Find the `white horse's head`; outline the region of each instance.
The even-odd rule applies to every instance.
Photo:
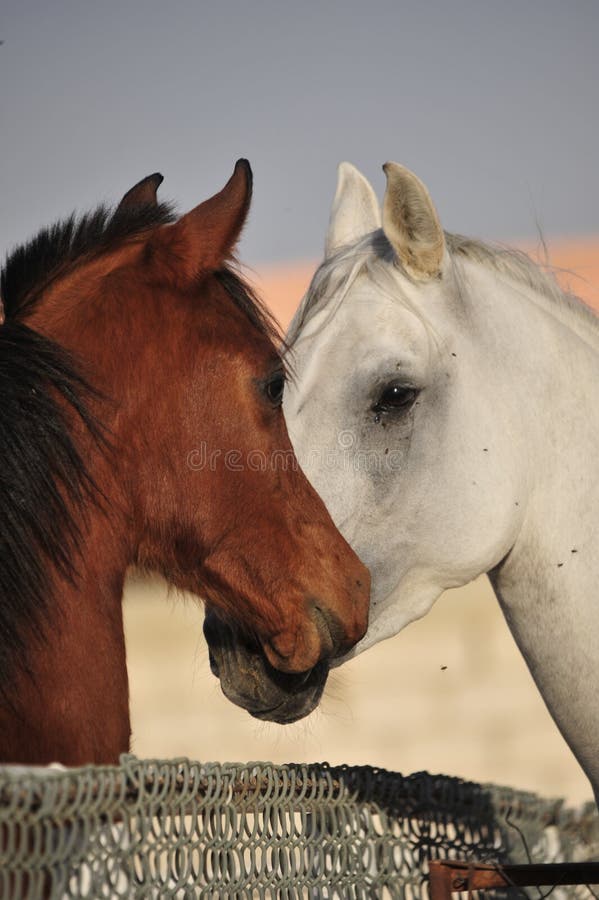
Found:
[[[387,187],[382,212],[371,185],[352,165],[341,164],[323,261],[289,331],[292,377],[285,391],[284,410],[292,442],[303,469],[324,500],[337,526],[372,572],[373,586],[369,632],[350,655],[355,655],[425,614],[443,590],[463,584],[496,566],[512,548],[522,522],[527,468],[519,438],[519,412],[509,398],[520,373],[502,379],[498,368],[521,365],[520,359],[510,360],[508,332],[499,340],[497,330],[504,327],[492,306],[502,302],[498,273],[470,262],[459,238],[444,234],[427,189],[415,175],[396,163],[386,164]],[[509,327],[518,329],[518,315]]]

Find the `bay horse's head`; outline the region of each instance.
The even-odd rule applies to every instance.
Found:
[[[364,633],[367,625],[369,574],[336,529],[324,505],[299,468],[288,437],[281,406],[285,374],[276,329],[269,316],[229,263],[247,215],[251,196],[251,169],[242,159],[224,189],[175,221],[156,201],[160,176],[149,176],[129,191],[112,217],[96,223],[96,243],[85,250],[85,240],[74,231],[67,242],[72,259],[50,271],[37,300],[30,291],[21,297],[21,320],[70,352],[95,393],[88,403],[107,434],[109,454],[75,421],[80,450],[94,483],[101,487],[101,515],[88,527],[93,533],[85,549],[98,556],[95,572],[114,551],[122,567],[132,564],[163,574],[170,584],[201,596],[226,629],[259,657],[264,683],[248,693],[227,685],[227,649],[236,643],[219,641],[213,652],[219,658],[224,690],[252,710],[270,709],[280,672],[288,684],[297,673],[323,685],[329,660],[346,652]],[[120,567],[110,575],[118,582]]]

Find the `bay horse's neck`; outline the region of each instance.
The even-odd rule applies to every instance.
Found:
[[[127,562],[119,543],[126,540],[113,516],[108,519],[98,508],[91,516],[83,539],[87,564],[72,581],[56,576],[51,581],[53,626],[44,629],[43,637],[31,642],[26,671],[18,671],[8,697],[9,705],[0,704],[0,759],[36,764],[58,759],[63,764],[116,763],[120,753],[128,751],[130,734],[127,675],[122,613],[122,594]]]
[[[134,562],[137,550],[133,511],[123,481],[131,476],[119,423],[127,411],[126,389],[110,366],[111,354],[125,353],[129,329],[107,302],[88,333],[90,346],[86,346],[86,330],[73,316],[44,320],[44,309],[30,324],[83,362],[82,373],[99,394],[85,398],[91,412],[102,424],[101,440],[69,413],[77,446],[92,484],[102,488],[92,490],[81,506],[75,505],[71,511],[79,539],[78,552],[73,551],[73,570],[70,578],[51,567],[48,572],[48,609],[41,621],[41,636],[32,635],[25,665],[16,667],[15,680],[6,692],[6,703],[0,704],[0,760],[35,764],[56,760],[70,765],[113,763],[129,748],[130,728],[126,658],[122,611],[122,597],[127,568]],[[112,338],[107,328],[115,329]],[[123,348],[114,347],[121,340]],[[95,347],[97,342],[105,357]]]
[[[599,347],[592,324],[570,328],[568,320],[577,314],[572,308],[554,312],[549,299],[537,298],[527,304],[519,292],[506,303],[505,316],[519,322],[524,308],[530,317],[529,329],[516,328],[509,334],[513,345],[504,362],[506,372],[512,368],[517,381],[510,386],[521,409],[511,428],[526,429],[526,496],[522,497],[523,517],[519,535],[511,552],[489,576],[511,630],[554,719],[594,785],[599,785],[599,721],[595,715],[599,682],[599,596],[599,555],[596,551],[596,537],[599,532],[599,483],[596,460],[599,446],[599,418],[593,396],[599,381]],[[520,367],[515,361],[519,352],[522,358]]]

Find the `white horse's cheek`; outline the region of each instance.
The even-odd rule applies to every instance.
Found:
[[[291,388],[285,398],[284,409],[289,436],[301,469],[324,502],[336,525],[349,543],[359,527],[357,523],[359,510],[363,505],[363,483],[365,474],[355,468],[354,456],[357,440],[357,429],[344,420],[344,411],[339,409],[333,398],[327,398],[323,390],[316,403],[314,395],[299,395]]]

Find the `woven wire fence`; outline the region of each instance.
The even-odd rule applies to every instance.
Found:
[[[229,898],[404,898],[410,900],[428,897],[428,859],[453,858],[503,862],[550,862],[599,858],[599,823],[593,805],[575,811],[530,793],[422,773],[405,777],[379,769],[321,764],[276,766],[268,763],[204,764],[187,760],[142,760],[123,755],[120,766],[72,769],[0,767],[0,898]],[[570,888],[568,893],[580,896],[584,888]]]

